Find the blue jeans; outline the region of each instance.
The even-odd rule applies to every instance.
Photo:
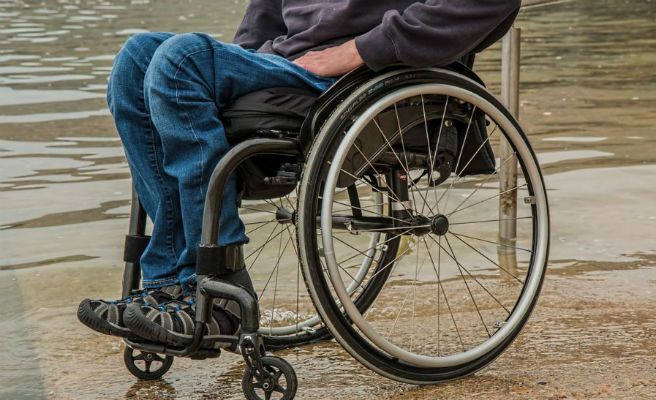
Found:
[[[280,56],[256,53],[235,45],[222,43],[205,34],[144,33],[131,36],[117,55],[108,85],[108,104],[123,144],[138,196],[154,226],[151,240],[141,259],[141,265],[144,287],[153,288],[179,283],[185,285],[195,280],[195,263],[200,237],[203,205],[210,175],[221,157],[230,149],[220,117],[222,109],[233,100],[250,92],[277,86],[308,88],[323,92],[335,81],[312,74]],[[221,218],[219,245],[247,243],[245,228],[238,215],[236,179],[233,175],[225,189]]]

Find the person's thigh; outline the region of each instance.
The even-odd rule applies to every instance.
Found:
[[[335,80],[331,78],[320,77],[278,55],[258,53],[233,44],[220,42],[209,35],[201,33],[188,33],[174,36],[166,40],[157,50],[147,77],[146,86],[162,95],[167,95],[179,102],[183,102],[187,96],[194,98],[201,96],[208,96],[215,100],[217,108],[221,108],[234,99],[250,92],[275,86],[304,87],[312,88],[318,91],[325,91]]]
[[[161,137],[164,154],[164,171],[178,182],[186,248],[179,261],[181,266],[194,263],[201,230],[203,207],[209,179],[214,168],[223,155],[230,149],[221,120],[222,110],[236,98],[254,91],[277,86],[308,88],[321,92],[325,90],[333,83],[333,79],[319,77],[279,56],[255,53],[235,45],[222,43],[205,34],[183,34],[169,38],[158,48],[147,71],[144,85],[146,102],[154,124]],[[238,217],[236,184],[233,177],[225,190],[220,229],[220,244],[225,245],[245,242],[246,238],[243,225]]]

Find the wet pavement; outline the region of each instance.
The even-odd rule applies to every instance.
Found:
[[[552,237],[550,270],[537,308],[519,339],[494,364],[469,378],[437,386],[421,388],[384,379],[363,368],[333,342],[285,351],[282,355],[296,367],[300,382],[298,399],[443,398],[645,398],[656,398],[656,317],[652,311],[656,296],[656,75],[656,1],[611,0],[567,3],[523,11],[519,25],[524,29],[521,119],[542,164],[550,196]],[[200,362],[178,360],[162,382],[139,383],[121,366],[122,341],[90,333],[75,320],[75,306],[83,297],[113,297],[120,291],[122,243],[129,203],[129,173],[103,97],[113,55],[129,34],[143,30],[207,31],[227,40],[237,26],[245,1],[89,1],[84,3],[50,0],[38,3],[21,1],[0,3],[0,302],[0,399],[41,398],[68,399],[230,399],[242,396],[239,383],[243,366],[238,357],[228,354],[218,360]],[[498,91],[498,51],[494,49],[481,56],[477,67],[493,90]]]

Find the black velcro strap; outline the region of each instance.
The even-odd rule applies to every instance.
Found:
[[[198,250],[198,254],[196,270],[197,275],[223,275],[230,274],[245,268],[245,265],[242,245],[216,246],[205,246],[201,245]]]
[[[126,262],[138,263],[148,244],[150,240],[150,236],[138,235],[127,235],[125,241],[124,251],[124,255],[123,259]]]

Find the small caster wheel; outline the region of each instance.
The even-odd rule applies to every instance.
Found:
[[[160,378],[165,374],[166,374],[172,365],[174,357],[172,356],[162,356],[156,353],[145,352],[126,347],[124,353],[124,362],[128,370],[136,377],[142,380],[155,380]]]
[[[264,368],[271,375],[262,381],[257,380],[249,368],[245,370],[242,381],[242,388],[247,399],[250,400],[290,400],[294,399],[297,388],[297,379],[295,371],[289,363],[282,358],[270,356],[266,356],[261,359]]]

